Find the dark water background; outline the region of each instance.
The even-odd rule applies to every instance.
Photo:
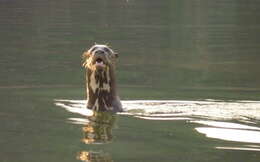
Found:
[[[241,143],[206,138],[194,130],[197,124],[189,124],[185,121],[156,121],[138,119],[131,116],[119,116],[113,133],[115,137],[113,141],[108,144],[100,145],[87,145],[81,142],[82,136],[82,126],[70,123],[66,120],[74,115],[54,105],[54,99],[85,99],[84,84],[84,71],[81,67],[81,55],[84,49],[88,48],[95,43],[108,43],[114,50],[120,54],[118,65],[117,77],[120,95],[123,100],[139,99],[172,100],[176,99],[187,100],[211,99],[232,100],[260,100],[260,77],[259,73],[260,47],[260,0],[220,0],[216,1],[198,0],[191,1],[185,0],[95,0],[47,0],[43,1],[31,0],[22,1],[14,0],[0,0],[0,153],[0,161],[6,162],[13,161],[78,161],[76,157],[81,152],[91,152],[101,161],[194,161],[258,161],[260,157],[259,151],[224,150],[215,148],[220,145],[237,146],[241,147]],[[260,126],[258,118],[247,116],[247,122],[255,126]],[[252,107],[256,109],[255,114],[260,113],[260,107]],[[255,148],[259,148],[260,144],[250,143]]]

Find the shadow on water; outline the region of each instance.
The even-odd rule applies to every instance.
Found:
[[[251,151],[256,152],[260,151],[260,129],[259,125],[260,113],[259,109],[260,105],[260,101],[219,101],[215,100],[193,101],[167,100],[134,100],[130,101],[122,101],[125,112],[118,114],[123,115],[132,116],[141,120],[162,121],[185,121],[185,123],[193,126],[193,130],[210,139],[214,139],[229,142],[235,142],[235,144],[226,143],[214,146],[214,149],[221,150],[230,150]],[[85,101],[81,100],[55,100],[55,104],[60,107],[65,108],[67,111],[80,114],[89,117],[85,120],[80,118],[69,118],[69,121],[76,124],[84,124],[83,130],[84,134],[84,143],[88,144],[107,143],[112,141],[112,129],[116,119],[116,116],[108,113],[97,113],[85,108]],[[95,161],[94,159],[110,159],[110,155],[102,152],[93,152],[83,151],[78,154],[78,159],[86,159],[93,158],[90,160]]]

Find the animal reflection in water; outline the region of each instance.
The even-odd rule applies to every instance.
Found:
[[[113,128],[116,120],[116,114],[109,112],[95,112],[94,111],[93,116],[88,117],[89,121],[86,125],[82,128],[83,136],[82,142],[86,144],[103,144],[111,142],[113,138],[112,131]],[[82,151],[77,154],[77,159],[86,162],[111,162],[113,161],[111,157],[108,153],[105,153],[102,151],[95,152],[91,151]]]
[[[112,134],[112,129],[114,125],[116,119],[116,115],[108,112],[94,112],[93,116],[89,117],[90,122],[83,127],[82,129],[84,136],[84,137],[82,141],[87,144],[106,143],[111,142],[113,137]]]
[[[77,156],[77,159],[85,162],[113,162],[113,161],[110,155],[102,152],[91,152],[84,151],[80,152]]]

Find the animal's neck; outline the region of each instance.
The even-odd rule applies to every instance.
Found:
[[[116,92],[114,72],[113,69],[109,68],[107,68],[107,69],[101,72],[87,70],[87,81],[88,79],[87,87],[88,107],[88,108],[96,110],[107,110],[111,108],[112,108],[112,102],[115,96],[116,96]]]

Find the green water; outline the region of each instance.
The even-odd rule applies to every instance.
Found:
[[[85,100],[85,79],[84,70],[81,66],[81,53],[95,43],[107,43],[120,55],[117,67],[117,79],[121,100],[142,99],[167,100],[198,100],[211,99],[228,101],[233,100],[260,100],[260,77],[259,73],[260,47],[260,23],[259,18],[260,2],[256,0],[243,1],[239,0],[221,0],[217,1],[197,0],[192,1],[184,0],[100,0],[96,1],[86,0],[47,0],[43,1],[29,0],[25,1],[11,0],[0,0],[0,154],[0,161],[6,162],[19,161],[23,162],[36,161],[80,161],[77,157],[81,153],[88,153],[95,157],[92,161],[112,161],[121,162],[136,161],[212,161],[257,162],[260,158],[259,151],[246,151],[230,149],[216,149],[216,147],[241,147],[260,148],[259,143],[247,143],[227,141],[213,138],[207,138],[194,129],[200,125],[182,120],[177,121],[145,120],[126,115],[116,115],[116,122],[113,127],[113,139],[108,143],[99,145],[83,143],[82,124],[72,124],[67,118],[83,118],[82,115],[74,114],[54,105],[54,99]],[[260,127],[259,118],[247,116],[246,122],[251,126]],[[255,114],[260,114],[260,107],[256,107]],[[242,123],[237,119],[232,119],[232,123]]]

